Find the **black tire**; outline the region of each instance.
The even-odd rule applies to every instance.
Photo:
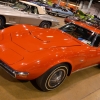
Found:
[[[37,77],[36,82],[39,87],[42,91],[49,91],[54,89],[60,85],[64,80],[68,74],[68,65],[64,64],[61,64],[57,65],[48,70],[48,71],[38,78]]]
[[[47,21],[44,21],[40,23],[39,27],[46,28],[50,28],[51,27],[51,23]]]
[[[1,15],[0,18],[0,29],[4,28],[5,24],[5,21],[3,17]]]

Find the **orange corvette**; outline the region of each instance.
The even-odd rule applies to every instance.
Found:
[[[100,46],[99,48],[100,40],[100,30],[81,22],[75,22],[73,23],[69,23],[62,27],[58,29],[45,29],[29,25],[17,25],[6,28],[0,31],[0,63],[1,67],[5,70],[12,76],[17,79],[26,80],[35,80],[37,84],[41,89],[43,91],[48,91],[53,89],[59,86],[67,76],[69,76],[72,72],[91,66],[98,65],[100,62]]]

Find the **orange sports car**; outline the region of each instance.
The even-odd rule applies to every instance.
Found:
[[[35,80],[37,84],[41,89],[43,91],[48,91],[53,89],[59,86],[67,76],[69,76],[72,72],[88,67],[92,66],[97,65],[100,63],[100,46],[99,48],[100,42],[100,30],[95,28],[95,27],[87,25],[87,24],[79,22],[75,22],[73,23],[69,23],[62,27],[58,29],[45,29],[29,25],[17,25],[6,28],[0,31],[0,62],[1,68],[2,68],[7,71],[10,75],[17,79],[24,80]]]

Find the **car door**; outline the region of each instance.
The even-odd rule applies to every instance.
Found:
[[[33,6],[30,6],[30,7],[27,11],[21,12],[21,17],[20,24],[29,24],[37,26],[39,26],[39,25],[41,21],[41,19],[39,15],[37,7]]]
[[[99,60],[97,54],[97,49],[100,39],[100,38],[96,38],[99,36],[97,34],[93,32],[82,27],[78,26],[74,24],[69,23],[69,24],[66,25],[66,27],[63,27],[61,28],[63,31],[68,33],[83,43],[83,45],[79,46],[77,46],[71,47],[71,49],[73,53],[72,63],[73,62],[74,62],[74,66],[76,66],[72,69],[75,70],[87,67],[93,65],[97,64]]]
[[[89,46],[87,44],[85,45],[76,47],[75,49],[75,47],[70,49],[73,51],[72,63],[73,61],[74,65],[73,70],[76,70],[84,68],[91,66],[96,65],[98,61],[96,60],[98,60],[97,53],[97,49],[93,47]]]
[[[21,15],[19,11],[15,10],[14,11],[16,12],[13,12],[10,14],[9,15],[7,19],[8,19],[7,22],[8,23],[13,25],[14,24],[19,24],[21,19]]]
[[[65,12],[68,16],[72,16],[73,14],[74,13],[69,10],[67,8]]]
[[[65,16],[65,13],[63,9],[59,9],[59,15],[64,16]]]
[[[86,62],[83,67],[89,66],[96,65],[100,63],[100,35],[97,34],[97,36],[96,34],[92,42],[91,46],[87,46],[87,50],[85,52],[86,58]]]

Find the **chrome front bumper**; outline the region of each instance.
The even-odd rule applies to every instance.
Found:
[[[15,78],[18,77],[23,77],[24,78],[28,76],[30,74],[27,72],[22,72],[16,71],[6,64],[2,61],[0,59],[0,67],[3,69],[13,77]]]

